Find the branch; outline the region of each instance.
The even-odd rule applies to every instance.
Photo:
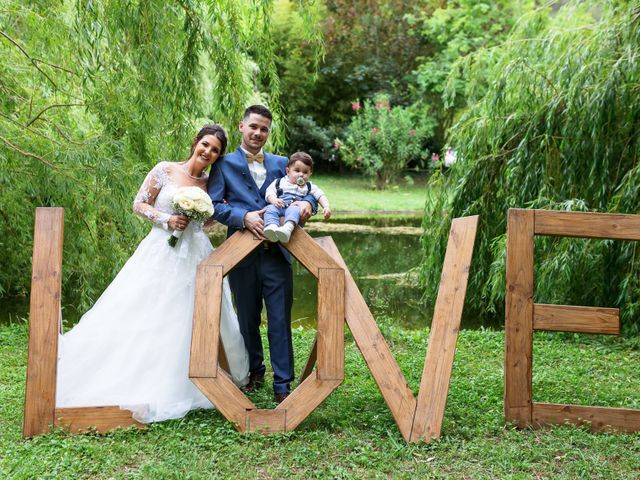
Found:
[[[36,60],[30,56],[28,52],[20,45],[13,39],[4,32],[0,31],[0,35],[4,37],[11,43],[17,47],[30,61],[33,66],[46,78],[47,78],[56,89],[60,89],[56,83],[38,66]]]
[[[45,165],[57,171],[57,167],[38,155],[25,151],[16,146],[6,139],[0,135],[0,140],[1,140],[14,150],[18,152],[27,157],[33,158],[39,161]]]
[[[26,125],[28,127],[38,119],[43,113],[52,108],[63,107],[85,106],[88,106],[85,104],[74,103],[72,104],[53,104],[48,106],[39,112],[33,119],[29,121]]]
[[[45,61],[41,59],[34,58],[33,60],[37,62],[41,63],[53,68],[58,69],[76,76],[80,76],[76,72],[67,68]]]
[[[0,112],[0,117],[4,118],[13,123],[24,129],[49,141],[58,145],[60,145],[60,142],[41,133],[36,131],[29,127],[22,124],[9,116],[4,114]],[[71,141],[66,137],[64,138],[68,141]]]

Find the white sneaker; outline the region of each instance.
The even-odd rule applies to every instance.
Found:
[[[293,221],[288,221],[283,225],[276,229],[276,233],[278,240],[282,243],[289,243],[291,235],[297,225]]]
[[[264,231],[264,236],[271,242],[277,242],[279,239],[278,235],[277,235],[279,227],[278,227],[274,224],[269,224],[264,228],[263,233]]]
[[[277,228],[275,232],[276,235],[279,242],[284,243],[288,243],[290,239],[291,234],[291,230],[285,227],[286,226],[282,226],[278,228]]]

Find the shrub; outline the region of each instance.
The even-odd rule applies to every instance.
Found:
[[[377,94],[373,102],[366,102],[362,107],[359,102],[352,103],[352,107],[357,113],[347,130],[346,140],[341,146],[341,152],[346,164],[361,171],[367,176],[375,179],[377,189],[384,189],[391,182],[396,179],[399,173],[413,160],[422,160],[428,158],[428,153],[423,148],[423,143],[433,132],[435,121],[426,115],[419,122],[414,109],[403,107],[392,107],[388,95]]]
[[[323,164],[325,160],[330,162],[335,160],[335,151],[332,139],[334,137],[331,130],[319,126],[311,116],[296,116],[289,125],[288,153],[289,155],[296,151],[304,151],[310,154],[316,163],[316,169],[321,165],[326,168]]]

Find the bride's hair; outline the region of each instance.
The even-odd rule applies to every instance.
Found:
[[[194,138],[191,145],[191,155],[193,154],[195,147],[202,138],[207,135],[212,135],[216,137],[220,141],[221,145],[221,151],[219,156],[222,157],[226,151],[227,143],[227,138],[226,134],[224,130],[220,125],[216,124],[207,124],[200,130]]]

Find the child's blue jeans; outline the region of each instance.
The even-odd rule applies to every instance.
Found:
[[[289,205],[281,208],[271,204],[267,206],[267,209],[264,214],[264,222],[265,226],[272,224],[279,226],[280,224],[280,217],[284,217],[285,224],[288,221],[293,221],[296,225],[299,224],[300,218],[300,208],[296,205],[290,207],[291,202],[298,200],[297,198],[286,194],[279,198],[285,201],[285,205]]]

